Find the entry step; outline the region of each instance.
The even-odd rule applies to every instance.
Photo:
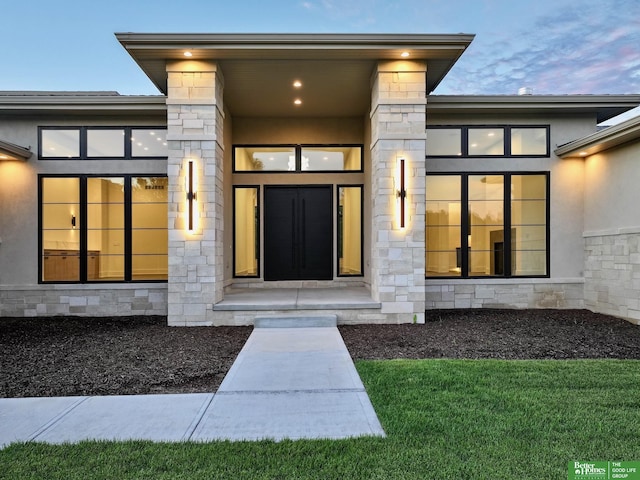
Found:
[[[292,316],[274,315],[270,316],[256,316],[254,323],[254,328],[298,328],[321,327],[337,327],[337,316],[335,315]]]

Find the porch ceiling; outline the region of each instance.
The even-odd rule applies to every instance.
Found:
[[[187,61],[183,53],[188,50],[192,53],[190,60],[212,60],[218,62],[224,76],[225,83],[224,102],[233,116],[272,116],[276,117],[319,116],[355,116],[367,114],[370,103],[370,81],[376,63],[381,60],[401,60],[400,54],[405,51],[410,53],[409,60],[427,61],[427,93],[431,92],[441,81],[473,39],[473,35],[404,35],[382,34],[378,35],[292,34],[149,34],[119,33],[116,37],[160,91],[166,94],[167,87],[166,61]],[[302,88],[296,90],[292,85],[294,80],[302,81]],[[301,106],[293,105],[294,98],[301,98]]]

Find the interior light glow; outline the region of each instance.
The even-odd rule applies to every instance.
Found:
[[[410,56],[410,53],[406,51],[402,52],[400,56],[403,58],[406,58]]]
[[[302,86],[302,82],[298,80],[295,80],[293,83],[293,87],[297,88],[301,88]]]
[[[186,57],[192,57],[192,53],[190,51],[186,51],[182,54]]]
[[[582,151],[578,154],[581,156],[587,156],[588,153],[586,151]]]
[[[302,104],[302,100],[300,99],[295,99],[294,102],[295,105],[300,105]]]

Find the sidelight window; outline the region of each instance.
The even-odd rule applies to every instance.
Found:
[[[355,186],[338,186],[338,226],[337,230],[338,250],[338,276],[360,276],[363,274],[362,265],[362,245],[363,239],[362,235],[363,229],[362,217],[363,189],[361,185]]]
[[[234,186],[234,205],[234,277],[259,277],[259,252],[260,248],[259,239],[260,230],[259,197],[259,187],[255,186]]]

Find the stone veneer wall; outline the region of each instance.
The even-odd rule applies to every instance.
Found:
[[[556,309],[585,308],[584,301],[584,280],[580,278],[572,279],[485,279],[445,280],[431,279],[427,281],[426,292],[426,302],[427,318],[429,309],[480,308],[512,308],[516,309],[533,308],[552,308]]]
[[[0,287],[0,317],[24,317],[74,315],[94,317],[103,316],[156,315],[167,315],[167,288],[166,284],[115,284],[107,286],[101,285],[45,285]]]
[[[223,157],[224,153],[223,130],[224,113],[223,102],[223,78],[215,63],[210,62],[186,61],[167,64],[168,84],[167,108],[169,153],[168,157],[169,209],[168,233],[169,237],[168,324],[186,326],[212,324],[212,305],[223,299]],[[187,214],[185,183],[187,159],[193,159],[197,180],[196,229],[192,232],[186,231],[185,224]]]
[[[371,217],[371,291],[373,299],[382,303],[381,314],[388,314],[391,322],[411,322],[424,323],[425,299],[425,212],[426,98],[426,65],[421,62],[380,62],[372,80],[371,129]],[[397,166],[399,157],[406,158],[406,228],[400,230],[397,219],[396,192],[398,188],[396,178]]]
[[[585,287],[584,291],[585,305],[590,310],[623,318],[635,324],[640,325],[640,228],[636,228],[607,233],[585,233]]]

